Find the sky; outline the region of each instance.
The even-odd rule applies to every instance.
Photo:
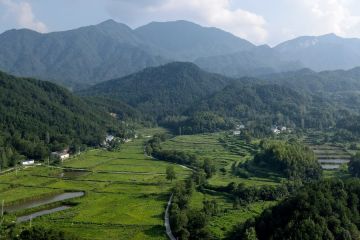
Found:
[[[112,19],[126,24],[133,28],[155,21],[188,20],[204,26],[216,27],[232,33],[237,36],[248,40],[256,44],[268,44],[272,46],[284,41],[300,36],[309,36],[333,33],[343,37],[360,37],[360,0],[355,0],[0,0],[0,32],[15,28],[29,28],[43,33],[57,31],[67,30],[84,26],[96,24],[108,19]]]

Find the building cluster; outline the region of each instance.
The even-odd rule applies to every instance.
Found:
[[[235,126],[235,130],[233,130],[233,135],[235,136],[239,136],[241,134],[241,130],[245,129],[245,125],[241,124],[239,124]]]
[[[287,132],[291,132],[290,131],[287,127],[283,126],[273,126],[271,129],[272,133],[276,134],[277,135],[281,133]]]

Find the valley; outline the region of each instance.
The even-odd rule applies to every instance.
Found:
[[[68,30],[48,31],[35,16],[28,1],[0,0],[0,7],[7,6],[5,19],[19,9],[28,13],[32,29],[10,29],[0,35],[0,240],[175,240],[311,240],[315,239],[360,240],[360,39],[340,37],[335,34],[297,37],[271,46],[256,44],[242,38],[256,36],[217,28],[184,20],[143,23],[137,11],[127,13],[121,17],[136,16],[137,23],[127,25],[111,20]],[[222,9],[213,21],[236,13],[236,18],[224,18],[224,23],[243,21],[242,14],[261,24],[256,33],[267,36],[261,29],[269,24],[261,17],[241,9],[232,11],[230,1],[221,1],[220,5],[207,10]],[[117,4],[142,6],[145,1],[112,1],[105,12]],[[174,0],[162,10],[166,12],[178,7]],[[150,0],[146,1],[148,12],[156,11]],[[201,6],[200,1],[179,8]],[[63,18],[60,25],[74,20]],[[277,32],[278,37],[291,36]],[[94,7],[101,1],[93,1]],[[242,31],[248,29],[240,24]]]
[[[11,209],[13,205],[22,204],[48,196],[77,191],[83,192],[86,194],[73,199],[60,199],[56,202],[48,202],[44,205],[37,205],[29,208],[10,211],[11,216],[18,217],[47,209],[63,206],[70,206],[70,208],[48,215],[32,219],[32,225],[60,229],[84,239],[166,239],[163,226],[163,215],[166,203],[171,193],[171,183],[165,179],[165,170],[169,163],[154,160],[145,156],[143,150],[143,139],[138,139],[124,145],[120,151],[112,152],[99,149],[91,150],[67,161],[63,165],[64,169],[49,167],[45,165],[21,170],[16,173],[13,171],[0,176],[1,187],[0,198],[5,201],[5,212]],[[180,166],[175,166],[178,181],[185,178],[192,172]],[[80,169],[86,170],[85,173],[67,176],[66,171],[69,167],[73,170]],[[29,225],[28,221],[22,223],[18,228]]]

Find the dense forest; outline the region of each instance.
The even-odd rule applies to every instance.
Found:
[[[254,163],[258,166],[265,166],[268,168],[279,172],[285,176],[290,179],[300,179],[306,181],[312,180],[316,180],[320,179],[321,175],[321,168],[313,151],[307,146],[297,143],[288,143],[277,141],[273,142],[263,142],[263,150],[254,157]]]
[[[107,112],[97,108],[81,99],[73,95],[67,90],[52,83],[33,79],[19,78],[0,72],[0,167],[6,167],[13,166],[20,160],[27,158],[39,160],[43,159],[48,156],[51,151],[57,151],[69,148],[76,150],[83,146],[97,146],[103,141],[107,133],[122,134],[122,128],[112,116]]]
[[[207,73],[193,64],[177,62],[158,67],[150,68],[123,78],[113,80],[96,85],[78,93],[83,96],[95,96],[102,99],[112,99],[110,100],[101,100],[108,105],[115,100],[126,103],[138,111],[143,118],[157,123],[167,127],[178,133],[184,133],[189,134],[203,132],[210,132],[233,128],[235,123],[240,121],[253,128],[269,128],[273,125],[282,125],[300,128],[326,128],[335,126],[338,121],[342,120],[337,111],[348,111],[344,105],[339,105],[330,99],[307,92],[299,92],[281,84],[250,78],[232,79],[219,75]]]
[[[175,62],[160,67],[148,68],[139,72],[120,79],[111,80],[94,86],[86,90],[79,92],[79,94],[87,96],[100,96],[104,98],[108,98],[117,99],[125,102],[139,111],[146,117],[151,117],[156,120],[166,117],[166,116],[179,115],[187,109],[191,105],[203,98],[221,89],[226,86],[230,79],[216,74],[211,74],[202,70],[192,63],[180,63]]]
[[[265,211],[257,219],[252,219],[241,225],[236,229],[230,239],[257,239],[261,240],[270,239],[301,239],[305,240],[320,239],[360,239],[359,226],[359,213],[360,183],[359,179],[351,179],[344,181],[334,179],[332,180],[323,180],[319,182],[309,184],[293,195],[281,202],[276,206]]]

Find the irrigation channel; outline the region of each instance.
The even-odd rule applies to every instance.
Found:
[[[16,204],[4,207],[4,211],[11,213],[27,209],[38,207],[57,202],[62,202],[60,201],[68,200],[84,196],[86,194],[83,192],[67,192],[59,194],[53,196],[49,196],[38,199],[30,200]],[[54,208],[40,211],[32,213],[33,214],[18,217],[17,220],[18,223],[28,221],[37,217],[38,217],[65,210],[70,208],[70,206],[61,206]]]

